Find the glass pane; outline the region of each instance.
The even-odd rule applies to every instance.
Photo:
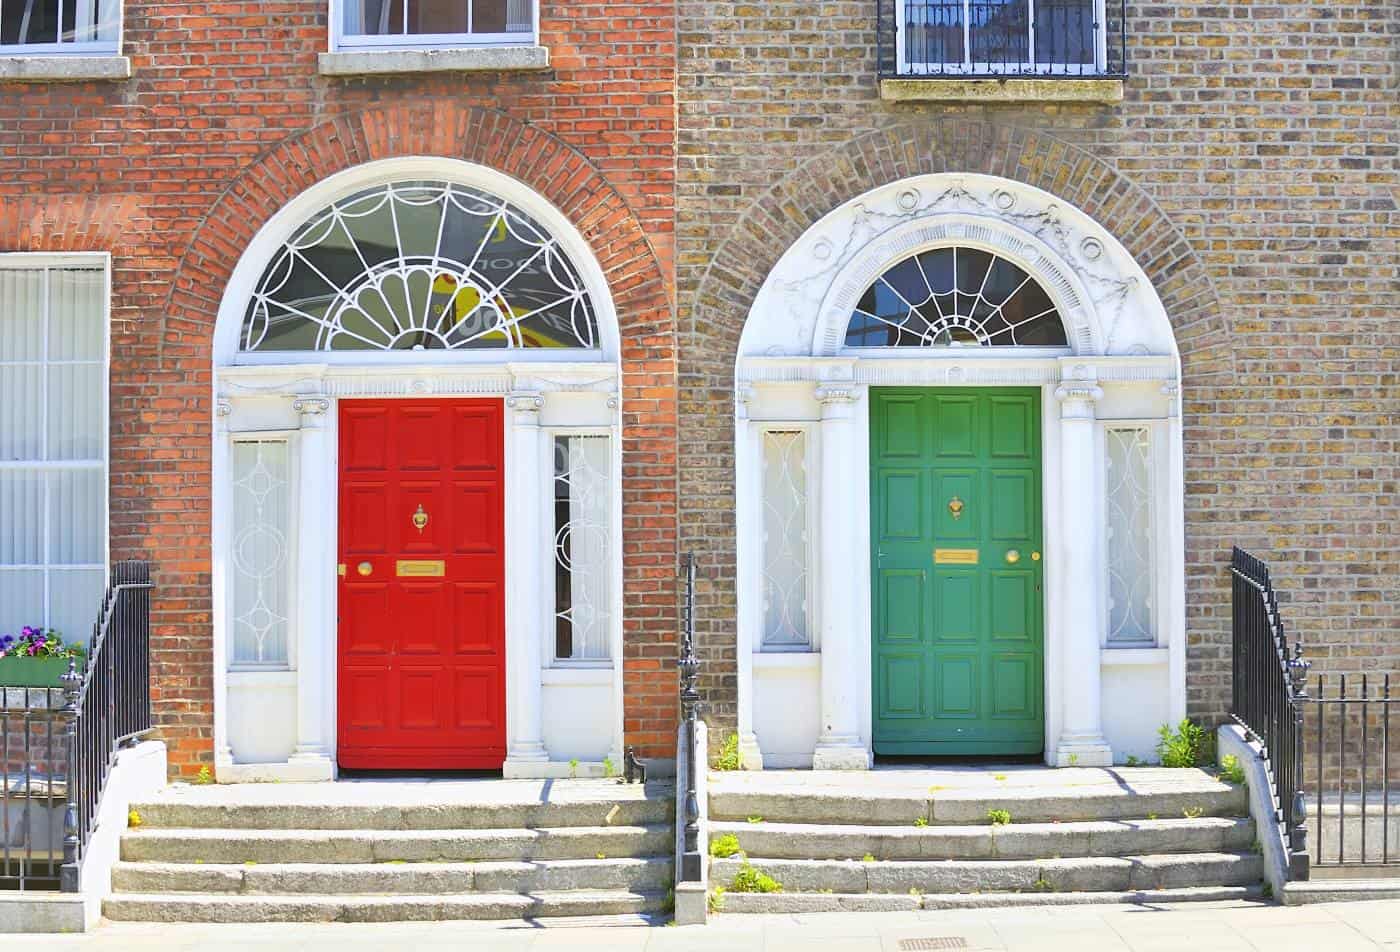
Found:
[[[59,21],[60,0],[39,0],[19,2],[7,0],[0,4],[0,42],[11,44],[57,43],[60,34]]]
[[[50,295],[48,355],[50,360],[102,362],[105,350],[105,337],[103,295],[105,291],[105,278],[102,270],[86,269],[54,269],[49,274]]]
[[[975,0],[970,4],[972,60],[974,68],[979,65],[1003,66],[1029,63],[1029,29],[1027,0]]]
[[[806,436],[802,431],[763,433],[764,569],[764,645],[786,647],[810,644],[807,617],[807,531]]]
[[[1036,62],[1042,64],[1053,65],[1057,64],[1092,65],[1095,61],[1095,5],[1093,0],[1035,0]]]
[[[285,441],[236,442],[233,447],[232,644],[233,664],[285,666],[288,660],[289,603],[288,598],[289,551],[288,532],[289,523],[288,446]]]
[[[41,269],[23,270],[0,269],[0,362],[19,361],[37,361],[43,357],[43,307],[44,273]]]
[[[43,563],[43,540],[44,490],[43,477],[37,472],[2,470],[0,474],[0,565],[37,565]]]
[[[921,64],[932,65],[961,64],[965,61],[963,0],[907,0],[905,7],[905,62],[916,67]]]
[[[60,632],[64,642],[87,643],[90,639],[93,625],[98,616],[105,587],[104,571],[100,569],[51,569],[49,578],[50,592],[50,609],[48,625]]]
[[[557,659],[605,659],[609,657],[611,570],[610,557],[611,511],[609,438],[603,436],[564,436],[554,439],[555,630]]]
[[[546,231],[523,212],[489,193],[441,182],[405,182],[369,189],[324,210],[293,236],[265,270],[246,315],[242,346],[247,350],[397,350],[597,347],[597,321],[579,273]]]
[[[963,247],[946,247],[923,252],[891,267],[867,289],[852,314],[844,344],[849,347],[992,346],[1066,346],[1067,340],[1061,318],[1045,290],[1019,266],[983,250]]]
[[[47,460],[102,460],[104,453],[105,405],[103,386],[104,369],[100,364],[59,364],[48,368]]]
[[[343,30],[348,35],[419,35],[490,34],[531,31],[533,26],[529,0],[346,0]]]
[[[44,579],[42,570],[0,570],[0,634],[17,634],[25,626],[43,626],[48,623],[44,615]]]
[[[1106,431],[1107,466],[1109,606],[1109,642],[1150,642],[1154,640],[1152,617],[1152,584],[1151,455],[1150,432],[1146,427],[1112,428]]]
[[[43,475],[48,485],[47,501],[48,511],[48,564],[101,564],[105,562],[104,541],[106,498],[106,486],[102,469],[91,469],[50,472]]]
[[[38,365],[0,365],[0,460],[10,461],[39,459],[42,453],[45,395],[41,386],[43,371]]]

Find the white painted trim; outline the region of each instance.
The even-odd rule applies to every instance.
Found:
[[[1165,648],[1121,648],[1105,647],[1100,650],[1101,665],[1105,667],[1122,666],[1163,666],[1169,662],[1169,650]]]
[[[798,651],[770,652],[753,652],[752,663],[755,671],[763,673],[787,671],[805,671],[819,669],[821,662],[821,651]]]

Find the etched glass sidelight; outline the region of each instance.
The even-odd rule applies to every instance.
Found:
[[[392,351],[599,347],[595,310],[579,273],[555,239],[521,209],[486,191],[450,183],[420,181],[394,183],[367,189],[327,207],[305,224],[278,250],[260,278],[246,313],[239,346],[246,351]]]
[[[1150,430],[1146,427],[1115,428],[1106,429],[1108,533],[1107,545],[1109,615],[1109,643],[1152,643],[1155,639],[1152,617],[1153,539]]]
[[[1060,315],[1044,289],[1020,267],[1003,258],[980,249],[956,246],[933,249],[907,258],[887,270],[865,292],[852,315],[845,340],[846,347],[1067,346],[1067,340]]]
[[[289,452],[286,440],[252,440],[235,442],[232,451],[233,475],[232,613],[232,665],[240,667],[287,667],[288,655],[290,548],[288,538],[289,514]]]
[[[610,547],[611,493],[609,438],[605,436],[569,435],[554,438],[554,479],[555,657],[559,660],[604,660],[608,658],[612,592]]]
[[[806,450],[807,440],[805,432],[773,430],[763,433],[763,566],[764,612],[763,644],[765,648],[790,649],[810,646],[807,610],[807,555],[808,533]]]

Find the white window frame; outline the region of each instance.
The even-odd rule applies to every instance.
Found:
[[[101,416],[101,460],[0,460],[0,470],[45,473],[66,470],[100,470],[103,489],[101,540],[103,560],[99,563],[51,563],[48,558],[50,546],[48,492],[46,487],[42,531],[43,562],[37,565],[30,564],[0,565],[0,571],[43,571],[43,628],[51,627],[51,572],[52,568],[102,570],[104,589],[110,582],[111,481],[110,476],[111,402],[110,362],[111,354],[111,255],[105,252],[62,254],[15,252],[0,254],[0,270],[45,270],[43,297],[45,310],[43,356],[40,362],[44,370],[43,386],[47,399],[47,369],[52,365],[48,358],[48,309],[50,300],[49,271],[63,269],[101,270],[103,277],[102,306],[102,376],[103,412]],[[60,632],[66,643],[86,642],[86,632],[65,632]],[[49,434],[45,425],[42,438],[46,447]],[[100,606],[92,605],[94,620]]]
[[[545,511],[543,517],[545,552],[547,566],[545,643],[543,656],[545,669],[574,668],[613,670],[621,658],[620,639],[622,582],[621,565],[621,484],[620,449],[615,428],[605,425],[541,426],[546,460],[543,474],[548,487],[542,501]],[[558,594],[556,586],[555,517],[555,498],[554,445],[557,438],[570,436],[608,438],[609,477],[608,554],[610,616],[607,628],[608,656],[601,658],[562,658],[557,655],[556,633]]]
[[[116,56],[121,48],[124,19],[124,0],[59,0],[61,23],[62,10],[70,4],[80,8],[97,9],[101,20],[100,10],[105,6],[113,8],[115,31],[110,39],[71,40],[48,43],[28,43],[0,44],[0,56]],[[0,0],[0,5],[7,6],[27,2],[27,0]]]
[[[540,0],[527,0],[531,6],[531,27],[530,31],[482,34],[465,33],[449,34],[347,34],[344,30],[344,19],[347,5],[355,0],[329,0],[330,52],[378,50],[427,50],[475,47],[530,46],[538,44],[539,30]]]
[[[285,444],[288,456],[287,483],[287,525],[283,527],[288,544],[284,570],[288,600],[286,660],[281,662],[260,662],[236,661],[234,655],[236,648],[236,619],[234,613],[238,572],[230,567],[226,613],[230,626],[225,662],[227,672],[272,672],[293,671],[297,670],[297,647],[299,640],[296,582],[300,556],[299,527],[301,523],[301,460],[300,431],[295,429],[271,429],[267,430],[242,430],[228,433],[230,476],[229,540],[232,545],[236,527],[232,499],[237,491],[231,482],[233,451],[237,444],[279,442]]]
[[[1170,501],[1161,490],[1159,466],[1167,437],[1166,421],[1154,418],[1111,418],[1098,421],[1097,456],[1100,461],[1098,479],[1102,484],[1099,492],[1100,522],[1103,528],[1101,582],[1103,589],[1102,615],[1100,629],[1103,633],[1102,649],[1111,650],[1149,649],[1167,647],[1166,635],[1169,618],[1162,593],[1169,591],[1169,559],[1162,557],[1162,528],[1171,524]],[[1148,553],[1148,562],[1151,638],[1142,640],[1114,640],[1111,625],[1112,568],[1108,532],[1110,525],[1107,467],[1109,456],[1109,434],[1110,430],[1145,430],[1149,443],[1147,503],[1151,544]]]
[[[1009,73],[1022,76],[1049,75],[1068,75],[1092,78],[1103,73],[1107,62],[1107,29],[1106,0],[1094,0],[1094,17],[1100,28],[1094,37],[1094,63],[1038,63],[1033,61],[1017,63],[980,63],[971,61],[972,29],[969,7],[972,0],[963,0],[963,41],[964,57],[961,62],[908,61],[906,54],[906,0],[896,0],[895,37],[898,75],[917,78],[921,76],[994,77]],[[1033,58],[1035,50],[1035,0],[1026,0],[1028,25],[1028,51]]]
[[[760,609],[756,653],[769,654],[815,653],[820,651],[818,634],[816,577],[819,548],[817,541],[817,527],[818,493],[825,489],[818,485],[817,468],[820,458],[817,454],[820,425],[812,421],[798,421],[786,422],[764,420],[757,423],[758,432],[756,460],[759,492],[758,507],[759,568],[762,576],[759,582]],[[806,478],[805,483],[805,611],[807,642],[790,644],[769,643],[766,623],[767,567],[766,523],[767,515],[767,500],[764,494],[766,457],[764,444],[767,436],[774,433],[802,433],[804,440],[803,464]]]

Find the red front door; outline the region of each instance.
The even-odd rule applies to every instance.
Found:
[[[503,408],[500,400],[349,400],[340,402],[340,457],[338,763],[349,768],[497,769],[505,754],[505,688],[503,530]]]

